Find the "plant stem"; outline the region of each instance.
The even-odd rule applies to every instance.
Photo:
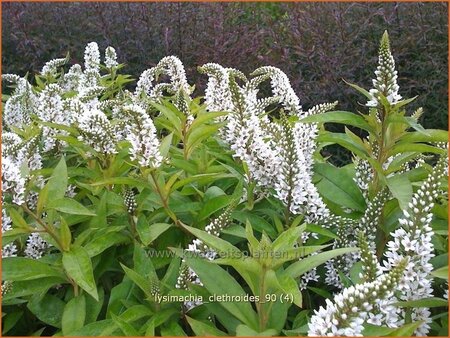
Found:
[[[266,267],[264,263],[262,266],[262,271],[261,275],[262,277],[260,281],[259,290],[259,294],[260,296],[258,309],[259,323],[260,332],[264,332],[266,324],[267,320],[267,314],[264,307],[264,303],[261,303],[261,301],[265,300],[266,290],[265,284],[266,274]]]
[[[60,248],[61,251],[64,251],[63,246],[58,236],[51,227],[46,224],[42,220],[39,216],[34,213],[24,204],[21,205],[21,206],[23,210],[35,219],[37,223],[41,225],[49,235],[53,238]]]

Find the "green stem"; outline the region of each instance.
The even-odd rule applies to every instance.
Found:
[[[265,301],[266,291],[265,281],[266,277],[266,267],[263,263],[261,277],[259,288],[259,293],[260,297],[258,309],[259,323],[260,332],[264,332],[267,321],[267,313],[265,310],[265,303],[261,301]]]
[[[57,234],[52,228],[53,227],[49,226],[43,222],[41,218],[34,213],[24,204],[21,205],[21,206],[23,210],[35,219],[37,223],[43,227],[46,233],[48,233],[55,241],[59,247],[62,252],[63,250],[63,246]]]

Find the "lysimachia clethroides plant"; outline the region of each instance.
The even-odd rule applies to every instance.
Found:
[[[2,285],[3,335],[149,336],[239,336],[272,335],[329,336],[438,335],[446,332],[448,224],[448,132],[423,128],[419,122],[423,110],[406,111],[414,99],[402,99],[387,32],[382,37],[372,90],[349,84],[367,99],[358,112],[339,111],[338,102],[320,103],[304,109],[286,74],[273,66],[263,66],[248,74],[210,62],[197,68],[207,82],[203,95],[189,83],[183,64],[176,56],[169,56],[143,72],[137,80],[123,73],[114,48],[107,47],[102,56],[96,42],[86,45],[83,65],[68,65],[69,57],[50,60],[35,77],[3,74],[5,88],[2,116]],[[336,143],[353,153],[353,162],[339,168],[332,165],[322,149]],[[345,134],[326,131],[327,123],[345,124]]]

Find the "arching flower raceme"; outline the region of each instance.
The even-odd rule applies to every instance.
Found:
[[[145,167],[158,168],[162,162],[162,157],[159,149],[160,144],[156,134],[156,129],[151,119],[141,107],[136,105],[129,105],[122,108],[129,124],[126,126],[127,134],[127,140],[131,143],[130,154],[132,160],[136,160],[140,166]]]
[[[4,124],[8,129],[12,127],[21,128],[30,124],[31,120],[31,115],[36,113],[38,104],[38,100],[37,95],[33,92],[31,84],[24,78],[9,76],[3,76],[2,79],[17,81],[16,83],[16,87],[4,106],[3,119]]]
[[[388,273],[381,275],[374,281],[356,285],[346,288],[340,293],[333,297],[333,301],[326,299],[326,307],[321,307],[315,311],[310,321],[308,335],[311,336],[362,336],[363,327],[363,323],[369,318],[369,314],[376,304],[392,295],[401,279],[406,264],[406,260],[398,261],[398,265]]]
[[[242,160],[248,166],[248,170],[252,178],[262,187],[272,187],[279,168],[280,160],[277,155],[278,151],[277,147],[272,138],[263,131],[262,126],[262,122],[259,116],[260,112],[258,107],[257,92],[254,88],[246,86],[242,88],[237,84],[233,76],[230,76],[230,90],[234,107],[231,113],[227,117],[227,122],[222,133],[225,140],[229,145],[234,154],[233,156]]]
[[[17,247],[14,243],[10,243],[3,246],[2,247],[2,258],[11,257],[17,256]],[[12,221],[10,217],[8,216],[6,211],[4,207],[2,207],[2,234],[7,231],[12,229]]]
[[[41,75],[46,76],[55,76],[59,67],[62,67],[67,61],[67,59],[65,58],[58,58],[49,61],[44,65],[41,71]]]
[[[230,69],[214,63],[207,63],[200,67],[198,72],[209,75],[207,86],[205,90],[205,101],[208,111],[232,111],[234,108],[229,85]]]
[[[116,129],[110,122],[105,114],[101,111],[97,109],[90,110],[86,109],[81,115],[80,114],[78,128],[80,132],[79,140],[83,141],[90,146],[96,151],[103,154],[112,154],[117,153],[117,137]]]
[[[395,62],[391,52],[388,33],[386,32],[382,36],[379,52],[379,57],[377,70],[375,72],[376,77],[373,81],[374,88],[369,91],[373,98],[365,104],[371,107],[376,107],[380,105],[379,98],[379,94],[382,94],[390,104],[394,104],[400,101],[403,98],[398,94],[399,88],[397,81],[397,72],[395,69]]]
[[[272,66],[265,66],[257,69],[251,74],[254,76],[263,75],[267,75],[270,77],[272,90],[274,96],[278,98],[283,105],[288,114],[293,115],[299,114],[302,110],[299,99],[291,86],[289,79],[284,72],[277,68]]]
[[[85,70],[92,70],[98,72],[100,69],[100,53],[98,45],[96,42],[91,42],[86,46],[84,54],[84,62]]]
[[[74,64],[76,65],[71,66],[68,72],[65,74],[63,76],[60,83],[61,87],[66,91],[72,91],[79,92],[81,89],[83,78],[83,71],[80,65],[78,64]]]
[[[401,293],[397,298],[393,298],[392,303],[397,300],[404,301],[416,300],[425,298],[432,297],[433,293],[430,274],[433,269],[430,259],[434,256],[434,247],[432,241],[432,237],[434,233],[431,227],[431,221],[433,216],[432,209],[439,192],[439,181],[449,173],[446,171],[448,158],[446,156],[441,158],[425,181],[413,196],[408,209],[403,211],[404,217],[399,219],[400,227],[392,233],[392,240],[387,243],[388,250],[385,254],[387,259],[383,262],[383,270],[389,270],[396,266],[402,257],[409,257],[409,263],[406,267],[404,282],[401,286]],[[422,307],[412,309],[412,319],[418,321],[423,321],[423,323],[415,332],[416,335],[426,335],[431,327],[429,325],[431,321],[429,309]],[[388,322],[392,325],[402,325],[406,313],[402,311],[396,323],[391,318],[383,316],[382,320]]]
[[[62,92],[62,88],[56,84],[49,84],[39,95],[38,117],[43,121],[63,125],[69,125],[70,120],[63,108],[63,100],[61,96]],[[61,134],[66,134],[66,131],[61,131],[51,127],[43,126],[42,131],[42,136],[44,143],[43,151],[46,152],[53,150],[58,144],[65,144],[61,141],[57,140],[56,135]]]
[[[105,51],[105,59],[104,63],[107,68],[112,68],[117,66],[118,65],[117,58],[116,50],[113,47],[109,46],[108,46]]]
[[[148,69],[142,73],[138,81],[135,93],[137,95],[144,93],[153,98],[158,98],[162,95],[164,90],[167,90],[171,94],[175,94],[181,91],[188,95],[192,94],[192,90],[187,81],[184,67],[181,61],[176,56],[167,56],[162,59],[155,67]],[[153,82],[158,80],[159,77],[164,75],[170,78],[170,83],[161,83],[155,86],[154,87]]]
[[[20,167],[18,162],[13,160],[13,158],[9,156],[2,156],[2,189],[3,193],[7,192],[11,194],[12,202],[18,205],[25,203],[24,199],[25,187],[26,181],[21,172]]]

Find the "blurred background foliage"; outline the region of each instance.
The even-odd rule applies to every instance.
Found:
[[[421,122],[427,128],[448,129],[448,3],[319,3],[91,3],[2,3],[2,72],[22,74],[39,71],[46,60],[63,56],[69,51],[73,62],[82,62],[84,47],[89,41],[96,41],[102,49],[109,45],[116,48],[119,60],[127,63],[127,72],[136,77],[144,70],[154,65],[165,55],[177,55],[184,62],[189,80],[202,90],[208,80],[197,72],[196,67],[207,62],[216,62],[224,66],[237,68],[247,73],[262,65],[274,65],[287,73],[305,108],[321,102],[339,100],[339,109],[355,111],[363,109],[359,102],[364,102],[362,97],[344,83],[343,79],[369,89],[377,61],[377,49],[384,29],[389,31],[399,74],[400,93],[404,97],[419,96],[411,108],[422,106],[425,112]],[[336,132],[342,127],[331,126]]]

